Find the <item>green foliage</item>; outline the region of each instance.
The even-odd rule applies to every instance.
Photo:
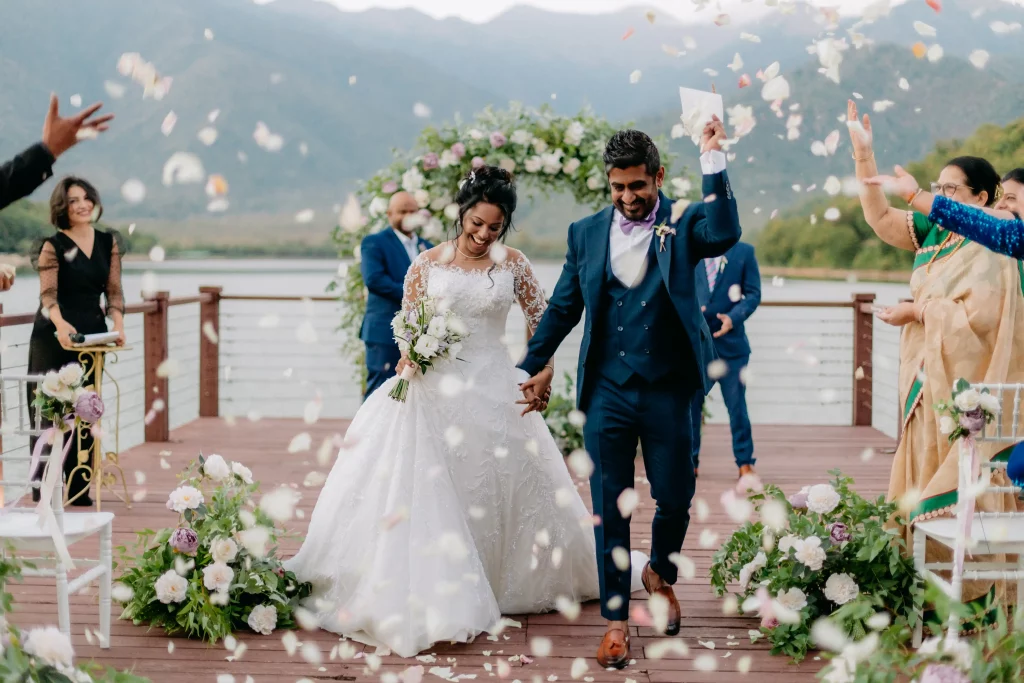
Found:
[[[771,644],[773,654],[784,654],[800,662],[811,647],[811,626],[818,618],[832,614],[840,629],[849,636],[868,632],[867,619],[877,609],[887,612],[894,623],[909,624],[921,602],[917,575],[897,528],[885,526],[896,513],[897,506],[881,497],[874,501],[865,500],[852,489],[853,480],[833,469],[831,486],[838,495],[838,502],[832,510],[823,514],[793,506],[778,487],[768,485],[763,493],[750,496],[760,521],[744,523],[714,555],[710,573],[712,585],[719,596],[729,593],[731,582],[739,581],[738,602],[764,610],[762,599],[774,599],[775,611],[785,613],[777,604],[782,595],[795,588],[802,593],[807,602],[792,619],[779,618],[779,625],[763,625],[761,629]],[[841,609],[825,595],[826,581],[835,574],[848,574],[856,583],[860,593]],[[817,537],[825,554],[821,569],[814,569],[800,561],[791,546],[793,541]],[[839,540],[837,524],[844,524],[849,540]],[[757,594],[762,586],[768,593]]]
[[[562,454],[566,456],[576,450],[584,448],[583,429],[585,418],[581,412],[576,409],[576,401],[574,389],[574,379],[567,370],[564,374],[564,389],[557,391],[553,391],[543,416],[552,435]]]
[[[192,528],[200,541],[195,553],[189,557],[171,546],[171,539],[176,529],[166,528],[157,532],[146,530],[139,532],[134,553],[122,545],[118,550],[124,570],[120,581],[131,590],[131,597],[124,605],[121,618],[162,628],[169,634],[204,639],[213,644],[239,629],[248,628],[248,618],[254,607],[268,604],[277,610],[277,628],[294,628],[294,608],[312,591],[309,583],[300,583],[292,572],[285,571],[276,554],[278,533],[271,518],[252,501],[259,488],[259,483],[249,483],[238,473],[221,480],[212,480],[203,467],[207,461],[201,454],[180,476],[181,486],[192,486],[204,492],[204,503],[182,512],[179,527]],[[234,574],[226,596],[205,587],[203,570],[215,564],[212,544],[221,539],[230,539],[236,543],[237,555],[227,562]],[[157,580],[169,572],[174,572],[188,581],[182,601],[162,603],[156,587]],[[265,551],[255,551],[242,537],[254,530],[265,532],[267,540]],[[203,486],[213,484],[207,500]]]
[[[924,641],[918,650],[911,648],[912,630],[906,625],[895,625],[879,633],[856,636],[817,676],[825,682],[841,681],[848,683],[895,683],[909,680],[961,682],[982,681],[989,683],[1016,683],[1024,678],[1024,614],[1018,614],[1012,631],[1002,607],[996,609],[996,623],[984,633],[951,641],[940,635]],[[936,606],[937,616],[945,623],[950,613],[967,622],[980,620],[988,607],[980,605],[966,605],[954,602],[936,586],[928,585],[923,598]]]

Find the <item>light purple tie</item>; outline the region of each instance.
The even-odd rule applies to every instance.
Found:
[[[713,258],[706,258],[705,263],[709,288],[710,292],[714,290],[718,272],[718,266],[717,259]]]
[[[628,219],[623,215],[620,219],[619,226],[622,231],[625,235],[629,236],[635,228],[639,227],[643,230],[649,230],[653,225],[655,221],[656,215],[660,207],[660,197],[656,202],[652,211],[641,221],[636,221]]]

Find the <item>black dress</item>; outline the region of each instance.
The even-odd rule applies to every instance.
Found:
[[[86,256],[65,232],[58,230],[54,235],[41,242],[33,251],[33,260],[40,277],[40,307],[36,315],[29,345],[28,374],[42,374],[79,361],[78,352],[63,349],[56,336],[56,327],[47,314],[50,308],[57,303],[64,319],[82,334],[100,333],[108,331],[105,317],[112,311],[117,310],[124,314],[124,298],[121,283],[121,256],[125,249],[120,233],[95,230],[95,237],[91,256]],[[78,441],[75,437],[64,463],[68,499],[81,504],[91,504],[87,491],[90,483],[81,469],[70,475],[78,463]],[[92,448],[93,439],[86,430],[81,441],[83,456]],[[42,467],[32,474],[34,479],[42,478]],[[33,399],[35,387],[29,387],[29,402]],[[105,308],[101,305],[101,296],[106,297]],[[36,439],[31,439],[30,448],[34,449]],[[85,363],[86,373],[91,368]]]

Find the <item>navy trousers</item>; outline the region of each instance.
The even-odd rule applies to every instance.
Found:
[[[367,371],[367,383],[364,401],[389,378],[395,375],[395,370],[401,355],[396,343],[386,344],[365,343],[365,356]]]
[[[689,510],[695,484],[691,455],[691,421],[678,417],[688,415],[697,388],[680,385],[679,380],[648,383],[636,376],[623,387],[599,375],[588,390],[584,431],[585,446],[594,463],[591,486],[594,513],[600,516],[600,523],[595,528],[603,616],[609,620],[627,620],[629,608],[631,570],[617,568],[613,556],[617,549],[630,550],[629,518],[622,518],[617,501],[625,489],[634,487],[634,465],[638,440],[642,449],[647,478],[656,506],[652,528],[651,567],[666,583],[673,584],[677,578],[677,567],[668,557],[681,551],[690,518]]]
[[[736,466],[754,465],[752,431],[745,396],[745,386],[740,380],[741,371],[749,364],[749,356],[735,359],[722,359],[727,365],[727,373],[717,381],[721,388],[723,398],[729,416],[733,450]],[[693,442],[693,468],[699,467],[699,455],[701,444],[700,429],[704,397],[698,393],[692,405],[692,422],[694,431]]]

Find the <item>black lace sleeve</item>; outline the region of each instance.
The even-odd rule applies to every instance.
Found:
[[[37,239],[31,248],[30,259],[32,266],[39,274],[40,286],[40,302],[42,310],[46,311],[57,304],[59,260],[53,237]]]
[[[121,260],[127,249],[125,240],[120,232],[115,230],[111,230],[107,233],[111,239],[110,267],[106,289],[106,312],[108,316],[114,311],[118,311],[123,315],[125,311],[125,300],[122,285]]]

